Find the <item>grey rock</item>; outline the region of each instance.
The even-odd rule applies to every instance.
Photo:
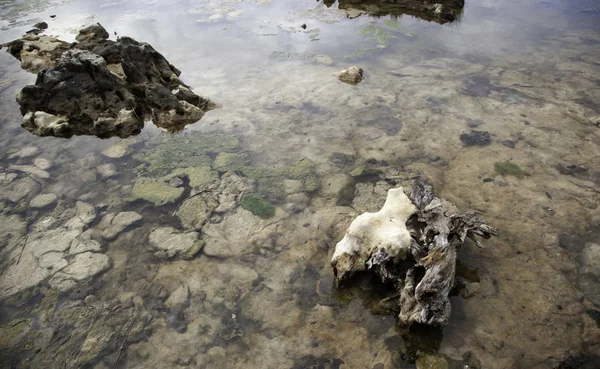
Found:
[[[10,201],[14,203],[17,203],[24,198],[28,196],[35,196],[39,192],[40,186],[36,181],[29,177],[23,178],[12,182],[9,186],[5,186],[0,193],[0,199],[5,199]]]
[[[40,194],[33,198],[30,202],[29,206],[34,209],[42,209],[50,206],[56,204],[57,198],[57,196],[53,194]]]
[[[462,143],[466,146],[485,146],[491,144],[491,137],[488,131],[476,131],[474,130],[468,133],[462,133],[459,137]]]
[[[73,261],[61,271],[57,273],[51,278],[49,282],[52,287],[58,289],[63,292],[66,292],[70,290],[75,286],[77,282],[90,278],[110,268],[111,262],[109,257],[104,254],[89,252],[75,255]]]
[[[152,232],[149,237],[150,245],[159,252],[159,255],[171,258],[179,256],[185,259],[191,258],[201,250],[204,244],[199,238],[199,234],[196,232],[180,232],[172,227],[161,227]]]
[[[26,158],[34,156],[40,153],[40,148],[32,146],[28,146],[15,153],[11,154],[8,159],[21,158]]]
[[[98,166],[96,170],[102,179],[107,179],[116,176],[118,173],[114,165],[112,164],[106,164]]]
[[[42,158],[36,158],[34,161],[34,166],[35,166],[40,169],[45,170],[49,169],[52,165],[50,161],[46,159]]]
[[[42,179],[46,179],[50,177],[48,172],[39,168],[34,166],[24,165],[10,165],[8,169],[10,170],[23,172],[37,177]]]
[[[363,70],[355,65],[351,67],[343,70],[339,72],[337,76],[339,80],[343,82],[351,85],[355,85],[361,82],[363,78]]]
[[[202,193],[185,200],[175,214],[179,217],[184,228],[188,230],[201,230],[210,217],[213,211],[217,208],[218,204],[217,200],[212,197],[213,195],[209,193]]]
[[[122,232],[126,229],[138,223],[142,220],[142,216],[137,213],[133,212],[122,212],[117,214],[113,213],[110,213],[104,216],[97,228],[101,231],[101,236],[105,239],[110,240],[115,238]]]

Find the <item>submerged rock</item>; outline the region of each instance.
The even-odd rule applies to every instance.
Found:
[[[331,262],[336,279],[339,283],[356,272],[367,270],[369,266],[367,260],[377,253],[383,253],[393,259],[405,259],[411,248],[411,237],[406,225],[407,220],[418,210],[404,193],[400,186],[399,188],[389,190],[387,200],[380,211],[376,213],[363,213],[352,222],[344,238],[337,244]]]
[[[24,87],[17,98],[24,118],[22,126],[37,135],[69,137],[73,135],[95,135],[101,137],[119,136],[126,137],[140,132],[145,120],[152,119],[157,126],[175,131],[188,124],[198,121],[213,104],[208,100],[196,95],[179,79],[180,71],[173,66],[151,46],[123,36],[116,41],[109,40],[108,32],[98,23],[80,31],[76,43],[71,44],[46,36],[27,36],[7,44],[9,52],[21,61],[24,69],[39,73],[35,85]]]
[[[476,235],[486,238],[496,234],[495,230],[488,226],[473,213],[460,214],[451,203],[433,196],[431,192],[425,190],[422,184],[418,181],[413,184],[411,198],[407,197],[401,188],[390,189],[384,207],[378,213],[365,213],[357,217],[351,224],[345,236],[337,245],[331,262],[338,285],[359,271],[374,271],[384,283],[392,283],[400,296],[398,307],[400,325],[407,326],[416,323],[439,326],[447,326],[450,315],[450,305],[449,294],[455,279],[457,251],[467,237],[474,239]]]
[[[199,234],[196,232],[180,232],[172,227],[163,227],[155,230],[149,236],[150,245],[158,251],[156,256],[162,256],[167,258],[171,258],[178,256],[184,259],[191,259],[201,250],[204,245],[203,241],[199,239]]]
[[[180,199],[184,192],[184,188],[175,188],[168,185],[162,179],[142,178],[137,179],[133,187],[131,197],[131,201],[141,199],[152,203],[157,206],[161,206],[170,203],[172,203]]]
[[[126,229],[138,223],[142,220],[142,216],[137,213],[133,212],[122,212],[117,214],[113,213],[110,213],[104,216],[104,217],[98,226],[98,230],[101,231],[101,237],[108,240],[112,240],[113,239]]]
[[[339,80],[343,82],[351,85],[355,85],[361,82],[363,78],[363,70],[357,66],[353,66],[349,68],[344,70],[340,71],[337,76]]]
[[[50,206],[55,204],[57,200],[57,196],[53,194],[40,194],[33,198],[30,203],[30,207],[34,209],[42,209]]]
[[[474,130],[468,133],[461,133],[460,138],[461,142],[466,146],[485,146],[491,144],[491,137],[488,131],[476,131]]]

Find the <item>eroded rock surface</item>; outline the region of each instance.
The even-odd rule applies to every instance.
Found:
[[[456,271],[457,250],[468,236],[475,241],[475,236],[488,238],[496,234],[495,230],[488,226],[474,213],[459,213],[453,204],[435,197],[430,191],[426,190],[420,181],[416,181],[413,186],[410,198],[404,194],[402,188],[390,189],[385,204],[378,213],[363,213],[353,221],[344,237],[337,245],[331,262],[336,280],[340,284],[358,271],[374,271],[384,283],[392,282],[400,297],[397,307],[393,302],[389,307],[390,310],[399,311],[399,324],[406,326],[416,323],[438,326],[448,325],[451,309],[449,295],[454,283]]]
[[[35,85],[27,86],[19,93],[18,100],[24,118],[22,126],[37,135],[68,137],[75,135],[95,135],[101,137],[119,136],[124,137],[139,133],[145,121],[151,119],[157,126],[175,131],[199,120],[212,105],[211,101],[195,94],[178,78],[181,72],[149,45],[124,36],[115,41],[109,40],[109,34],[101,25],[97,24],[80,31],[75,44],[69,44],[48,36],[28,35],[7,45],[8,51],[22,62],[22,68],[35,73],[39,72]]]

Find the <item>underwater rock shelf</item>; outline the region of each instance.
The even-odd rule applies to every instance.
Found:
[[[146,120],[152,120],[157,126],[173,131],[178,130],[201,119],[206,111],[215,105],[209,100],[197,95],[178,78],[181,72],[148,44],[139,42],[129,37],[120,37],[115,41],[109,40],[109,34],[99,23],[81,30],[76,38],[77,42],[70,44],[50,36],[31,33],[19,39],[6,44],[7,51],[21,61],[22,68],[38,75],[35,85],[24,87],[17,98],[23,117],[23,127],[39,136],[70,137],[74,135],[95,135],[101,137],[119,136],[124,138],[140,132]]]
[[[468,237],[480,246],[477,236],[487,239],[498,233],[473,212],[460,213],[454,205],[447,201],[436,197],[419,181],[415,181],[412,187],[410,198],[399,188],[389,190],[385,204],[378,213],[363,213],[353,221],[343,239],[337,244],[331,263],[338,286],[357,272],[372,271],[385,283],[393,283],[399,297],[396,301],[382,301],[390,310],[398,313],[399,324],[406,327],[414,323],[438,326],[448,325],[451,309],[449,295],[454,284],[458,249]]]

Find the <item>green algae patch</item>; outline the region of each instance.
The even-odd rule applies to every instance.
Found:
[[[513,163],[506,161],[508,162],[494,162],[494,166],[496,173],[501,175],[508,176],[514,176],[518,178],[522,178],[525,174],[519,165]]]
[[[139,200],[137,199],[145,200],[152,203],[156,206],[159,206],[174,202],[180,199],[183,194],[184,190],[183,188],[175,188],[165,184],[162,179],[140,178],[135,183],[131,194],[130,201]]]
[[[164,181],[167,181],[173,178],[185,176],[189,179],[189,183],[191,187],[198,187],[213,181],[219,178],[218,173],[212,170],[209,164],[204,164],[204,165],[197,167],[176,168],[173,172],[163,178]]]
[[[240,143],[239,138],[235,136],[219,135],[206,135],[194,132],[184,134],[174,135],[168,134],[162,135],[143,149],[134,154],[133,158],[143,163],[135,169],[140,173],[149,176],[159,177],[171,174],[176,168],[202,167],[211,163],[210,157],[219,153],[235,151],[239,149]]]
[[[242,197],[240,202],[240,206],[244,209],[249,211],[258,216],[262,218],[269,218],[275,215],[275,208],[272,204],[267,201],[256,195],[249,194]]]
[[[10,322],[4,326],[0,327],[0,347],[5,348],[13,345],[17,343],[24,333],[26,333],[30,328],[32,323],[30,319],[18,319]]]
[[[315,170],[315,164],[310,160],[305,158],[298,161],[291,167],[287,170],[284,171],[284,174],[287,178],[295,180],[302,180],[302,190],[309,192],[315,191],[318,187],[319,181],[316,175]]]
[[[248,166],[250,161],[248,155],[244,154],[233,153],[229,153],[223,152],[218,155],[214,160],[213,167],[220,172],[237,171],[243,170],[247,166]]]

